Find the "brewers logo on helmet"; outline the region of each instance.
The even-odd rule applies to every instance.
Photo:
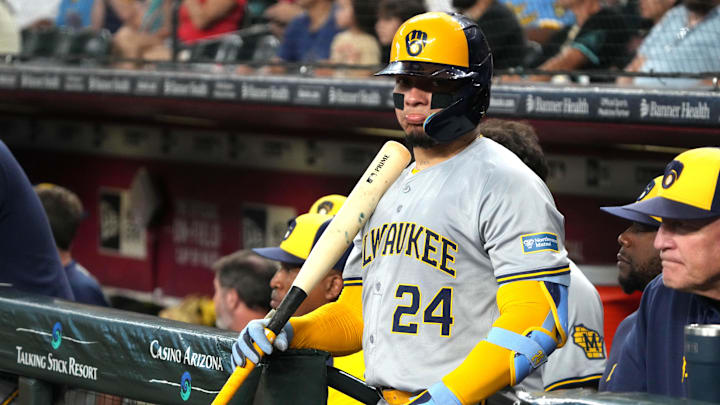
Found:
[[[458,80],[463,82],[463,87],[451,94],[434,93],[431,102],[431,109],[442,108],[442,110],[428,117],[424,124],[425,133],[439,142],[449,142],[473,130],[484,115],[489,105],[491,81],[493,68],[492,57],[486,38],[474,21],[460,14],[439,12],[429,12],[411,18],[401,25],[393,39],[389,64],[375,75],[393,76],[398,75],[420,76],[440,80]],[[402,110],[404,106],[403,94],[394,93],[395,107]]]

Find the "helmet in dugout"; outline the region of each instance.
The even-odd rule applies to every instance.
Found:
[[[493,68],[492,56],[486,39],[476,22],[458,13],[429,12],[411,18],[401,25],[393,39],[389,64],[375,75],[382,76],[409,75],[426,77],[431,79],[460,81],[464,84],[452,94],[434,93],[431,102],[431,108],[441,110],[426,119],[423,126],[426,133],[435,140],[442,143],[449,142],[473,130],[485,114],[490,102],[490,91]],[[403,94],[393,93],[395,108],[403,110],[404,104]]]

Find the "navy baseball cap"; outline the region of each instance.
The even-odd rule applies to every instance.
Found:
[[[657,197],[629,205],[628,209],[642,214],[657,216],[663,218],[683,220],[720,218],[720,148],[714,147],[703,147],[689,150],[680,154],[666,166]]]
[[[655,216],[651,216],[628,209],[630,206],[636,203],[632,203],[621,206],[600,207],[601,210],[615,216],[642,224],[654,227],[659,227],[661,224],[661,219]],[[636,200],[636,202],[644,201],[656,197],[658,193],[659,185],[663,176],[658,176],[649,182]]]
[[[314,213],[308,213],[299,216],[290,221],[289,225],[283,240],[278,247],[274,247],[256,248],[252,249],[256,254],[269,259],[281,262],[293,264],[301,266],[308,257],[312,248],[317,242],[322,234],[330,223],[333,217],[329,215]],[[351,243],[338,261],[332,268],[342,272],[350,252],[354,244]]]

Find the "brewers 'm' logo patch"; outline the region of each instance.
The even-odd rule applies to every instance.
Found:
[[[406,37],[406,45],[407,53],[411,56],[418,56],[423,50],[427,42],[428,35],[424,32],[419,30],[412,30]]]
[[[573,336],[573,342],[578,346],[582,348],[587,358],[592,359],[605,359],[604,341],[601,335],[596,331],[588,328],[581,324],[579,324],[574,327],[572,338]]]

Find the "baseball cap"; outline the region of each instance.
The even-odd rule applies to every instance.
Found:
[[[712,147],[706,147],[689,150],[680,154],[667,165],[656,197],[629,205],[627,209],[643,214],[672,219],[700,219],[720,217],[720,148]]]
[[[285,234],[284,238],[279,247],[274,247],[256,248],[252,249],[255,253],[263,257],[273,260],[291,264],[302,265],[308,257],[312,248],[317,242],[322,234],[330,223],[333,217],[330,215],[311,213],[301,215],[290,221],[288,228]],[[351,244],[338,261],[332,268],[336,270],[343,271],[345,263],[353,245]]]
[[[619,206],[600,207],[601,210],[615,216],[635,222],[654,227],[659,227],[661,223],[661,218],[655,216],[651,216],[630,210],[626,208],[635,203]],[[638,202],[647,200],[657,196],[660,182],[661,183],[663,176],[658,176],[650,181],[635,201]]]
[[[308,212],[309,213],[314,213],[330,215],[336,215],[339,210],[345,201],[347,197],[341,195],[335,194],[331,194],[322,197],[315,201]]]

